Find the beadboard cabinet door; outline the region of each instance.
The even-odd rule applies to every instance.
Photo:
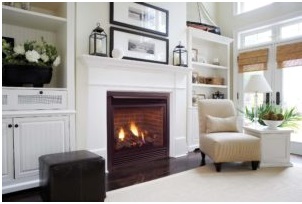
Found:
[[[69,118],[66,116],[59,116],[57,117],[42,117],[20,118],[14,118],[14,143],[15,175],[15,179],[32,176],[38,175],[39,171],[39,165],[38,158],[42,155],[61,152],[69,151]]]
[[[14,178],[14,171],[13,160],[14,162],[13,155],[13,132],[12,119],[2,119],[2,182],[5,183],[13,180]]]

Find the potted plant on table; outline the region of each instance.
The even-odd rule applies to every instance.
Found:
[[[295,107],[289,108],[283,108],[271,105],[271,104],[265,105],[267,104],[264,104],[259,106],[257,110],[258,116],[258,123],[262,125],[269,125],[267,124],[271,122],[269,121],[279,121],[277,122],[273,122],[274,124],[278,124],[277,126],[281,127],[285,127],[294,128],[295,129],[299,127],[299,122],[302,121],[302,116]],[[252,121],[254,120],[254,112],[255,114],[254,107],[250,109],[246,107],[244,111],[240,112],[244,113],[245,117]]]
[[[43,87],[44,84],[50,83],[52,76],[53,67],[59,66],[60,62],[60,57],[58,54],[56,47],[45,42],[43,38],[41,38],[41,42],[33,41],[28,41],[21,45],[13,47],[9,44],[6,40],[2,39],[2,51],[5,55],[5,58],[3,58],[2,67],[2,86],[21,86],[25,84],[31,84],[35,87]]]

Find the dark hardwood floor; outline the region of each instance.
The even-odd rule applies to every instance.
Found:
[[[183,157],[177,158],[171,158],[163,159],[145,163],[139,166],[134,166],[120,167],[114,170],[106,175],[106,190],[108,191],[148,181],[166,176],[199,167],[201,159],[200,152],[192,152],[187,155]],[[40,188],[35,188],[33,189],[2,195],[2,201],[7,202],[41,202],[42,200],[40,196]],[[302,156],[295,155],[291,155],[291,162],[296,166],[302,166]],[[206,159],[207,165],[213,165],[211,161]]]

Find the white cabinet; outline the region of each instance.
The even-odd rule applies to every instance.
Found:
[[[196,148],[199,146],[198,118],[197,101],[200,100],[214,98],[223,98],[227,99],[230,98],[230,46],[233,40],[223,36],[211,33],[198,29],[189,27],[187,30],[188,56],[189,60],[188,65],[193,71],[188,76],[188,121],[187,125],[188,127],[187,138],[189,149]]]
[[[199,128],[198,113],[197,108],[193,107],[189,107],[188,110],[188,123],[190,126],[188,129],[187,135],[189,136],[187,139],[188,151],[192,151],[197,148],[199,148]]]
[[[67,151],[72,150],[72,120],[74,117],[74,111],[65,109],[67,106],[67,99],[66,89],[52,88],[42,88],[6,87],[2,89],[2,105],[3,109],[2,114],[2,193],[7,193],[34,187],[39,186],[39,177],[38,158],[42,155]]]
[[[61,152],[70,151],[69,140],[69,116],[54,116],[48,117],[44,117],[4,118],[2,125],[3,148],[2,153],[2,172],[2,188],[4,193],[14,191],[18,185],[17,190],[24,189],[30,187],[38,186],[39,164],[38,159],[41,155]],[[29,186],[27,183],[31,181]]]
[[[38,175],[38,159],[41,155],[62,152],[69,151],[69,120],[67,116],[63,116],[57,117],[54,116],[50,117],[44,117],[22,118],[13,118],[14,134],[14,146],[15,176],[16,179],[24,177],[33,176]]]
[[[13,87],[6,87],[2,89],[2,111],[27,110],[50,110],[67,109],[67,89],[59,88],[38,88],[22,87],[24,88],[18,87],[19,88]]]
[[[13,180],[14,178],[13,153],[13,132],[12,130],[13,128],[11,119],[2,119],[2,181],[3,183],[8,182]]]
[[[244,131],[245,133],[253,135],[261,139],[261,158],[260,167],[271,167],[288,166],[292,166],[291,162],[290,161],[290,139],[291,133],[294,131],[287,129],[279,128],[275,130],[271,130],[264,126],[260,126],[256,127],[251,126],[249,127],[244,127]]]
[[[71,2],[30,2],[30,9],[28,10],[2,5],[2,36],[7,37],[14,38],[15,45],[21,44],[29,40],[40,40],[42,36],[46,42],[55,45],[61,58],[61,64],[53,69],[53,74],[51,82],[40,89],[28,87],[2,87],[2,94],[2,193],[7,193],[38,186],[39,182],[38,173],[38,157],[43,154],[73,150],[75,149],[75,42],[75,3]]]

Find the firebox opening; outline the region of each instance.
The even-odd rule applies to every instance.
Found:
[[[114,152],[126,151],[132,148],[144,148],[163,147],[164,143],[163,136],[163,113],[164,107],[144,107],[140,108],[116,108],[114,111]]]
[[[125,164],[148,161],[155,159],[168,157],[169,141],[168,110],[168,104],[169,98],[168,94],[160,93],[147,93],[125,92],[107,92],[108,120],[108,170]]]

